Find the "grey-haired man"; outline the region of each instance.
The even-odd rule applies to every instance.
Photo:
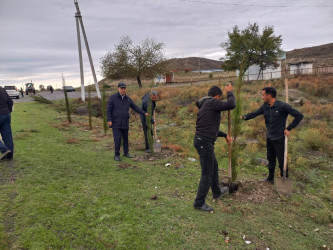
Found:
[[[129,153],[128,137],[129,123],[129,108],[133,109],[136,112],[142,115],[149,115],[141,109],[134,103],[130,97],[126,95],[126,84],[121,81],[118,85],[118,92],[110,97],[107,106],[107,116],[108,126],[112,127],[115,146],[115,155],[114,159],[117,161],[121,161],[120,154],[120,150],[121,140],[123,139],[124,156],[128,158],[133,158]]]
[[[156,107],[157,93],[156,91],[151,91],[153,92],[146,93],[142,98],[142,100],[141,109],[148,113],[148,108],[150,101],[152,106],[151,111],[151,115],[151,123],[155,125],[156,127],[156,122],[153,118],[153,115]],[[147,153],[151,153],[151,149],[149,148],[148,137],[148,127],[146,121],[146,117],[142,115],[140,116],[141,118],[142,126],[144,134],[145,140],[145,149]],[[149,132],[152,133],[152,131]]]

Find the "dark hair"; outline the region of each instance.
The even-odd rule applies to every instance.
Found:
[[[272,98],[275,98],[277,94],[277,92],[275,88],[271,87],[266,87],[261,90],[265,91],[266,95],[271,95]]]
[[[214,86],[210,88],[208,92],[208,96],[214,97],[218,95],[220,95],[221,97],[222,93],[221,89],[217,86]]]

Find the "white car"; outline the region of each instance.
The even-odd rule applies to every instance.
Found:
[[[15,86],[6,86],[4,87],[10,97],[13,98],[13,97],[17,99],[21,98],[20,97],[20,94],[18,90]]]

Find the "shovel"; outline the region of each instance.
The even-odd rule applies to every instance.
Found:
[[[161,145],[160,140],[157,139],[156,126],[154,123],[154,140],[153,149],[154,153],[158,153],[161,152]],[[155,110],[154,113],[154,121],[156,121],[155,118]]]
[[[288,148],[288,138],[289,137],[285,136],[285,140],[284,157],[283,176],[282,178],[277,178],[275,181],[276,189],[280,196],[287,196],[291,195],[293,188],[293,180],[290,179],[286,177],[287,164]],[[285,78],[286,97],[286,101],[288,104],[288,82],[287,78]],[[286,128],[287,126],[287,121],[286,123]]]
[[[237,191],[238,189],[238,183],[233,183],[232,180],[232,168],[231,163],[232,145],[230,144],[228,144],[228,182],[229,192],[232,193]],[[231,112],[232,111],[228,110],[228,136],[232,137],[231,136]]]

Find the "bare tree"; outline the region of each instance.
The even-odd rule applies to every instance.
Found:
[[[153,78],[157,74],[166,72],[166,60],[164,56],[164,44],[156,42],[154,39],[150,38],[145,39],[140,45],[134,45],[130,37],[127,36],[122,38],[119,44],[115,46],[114,50],[109,52],[103,57],[101,59],[101,67],[102,75],[106,78],[120,79],[126,77],[136,77],[139,87],[142,88],[141,79],[142,77]]]

